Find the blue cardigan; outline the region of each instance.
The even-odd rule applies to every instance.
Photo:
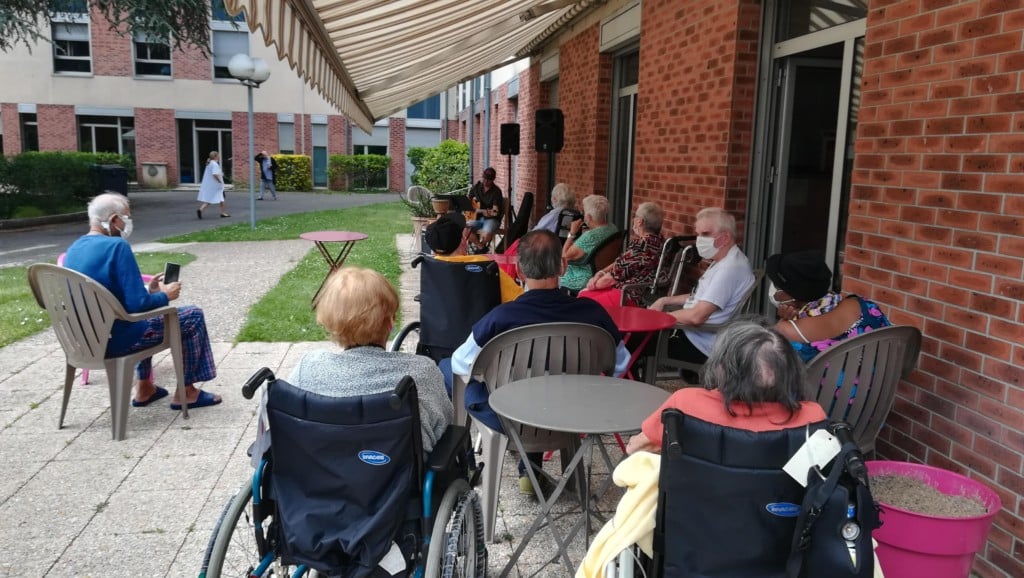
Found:
[[[168,296],[162,292],[151,294],[141,280],[141,273],[130,246],[127,241],[119,237],[100,235],[85,235],[74,242],[65,254],[64,266],[88,276],[108,289],[130,314],[151,310],[168,304]],[[145,322],[130,323],[115,320],[107,348],[108,357],[113,352],[122,352],[139,341],[145,330]]]

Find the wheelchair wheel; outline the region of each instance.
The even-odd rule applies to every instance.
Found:
[[[261,576],[262,577],[291,577],[294,567],[282,567],[277,559],[261,573],[257,574],[253,571],[259,566],[261,557],[256,540],[254,521],[252,510],[252,482],[245,482],[232,499],[218,526],[214,531],[215,536],[209,559],[209,564],[204,578]],[[263,525],[266,532],[268,519],[264,519]]]
[[[481,510],[478,497],[465,480],[457,480],[445,492],[434,519],[434,524],[426,564],[425,578],[481,578],[486,575],[487,555],[484,539]]]
[[[393,352],[398,351],[415,354],[418,354],[418,348],[421,325],[419,321],[415,321],[408,324],[400,330],[392,342],[390,350]]]

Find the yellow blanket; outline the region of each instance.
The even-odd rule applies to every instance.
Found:
[[[618,505],[614,517],[608,521],[596,536],[576,573],[576,578],[603,578],[606,564],[623,550],[636,543],[646,555],[652,556],[652,542],[655,523],[661,455],[647,452],[637,452],[622,461],[613,471],[613,480],[616,485],[627,489]]]

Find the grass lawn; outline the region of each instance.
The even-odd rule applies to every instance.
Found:
[[[344,209],[289,215],[259,221],[255,232],[244,222],[206,231],[162,239],[170,243],[189,242],[282,240],[296,239],[303,232],[326,230],[358,231],[368,234],[369,238],[355,245],[345,264],[374,269],[382,274],[397,288],[400,271],[395,235],[408,232],[410,228],[407,209],[401,203],[387,203]],[[236,339],[240,342],[253,341],[291,342],[298,341],[314,341],[326,339],[326,333],[316,324],[314,312],[310,309],[310,300],[326,274],[327,266],[322,256],[312,245],[310,251],[294,269],[284,275],[278,284],[250,309],[246,322]]]
[[[49,327],[48,314],[37,306],[27,280],[27,266],[15,267],[0,268],[0,347],[4,346],[39,332]],[[161,272],[166,261],[176,262],[184,266],[195,260],[195,256],[187,253],[158,252],[154,253],[137,253],[136,258],[142,272],[155,273]]]

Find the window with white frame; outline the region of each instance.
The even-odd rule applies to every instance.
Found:
[[[234,17],[228,16],[223,0],[212,0],[211,5],[211,41],[213,56],[213,79],[232,79],[228,69],[228,63],[233,56],[240,53],[249,55],[249,35],[247,30],[239,26],[238,22],[244,22],[244,14],[240,13]]]
[[[55,16],[51,21],[54,73],[91,73],[91,53],[89,25],[87,21],[83,22],[72,21],[59,18]]]
[[[212,35],[214,79],[232,79],[228,67],[228,63],[233,56],[240,53],[249,54],[249,44],[248,31],[220,30],[214,29]]]
[[[77,119],[78,123],[79,150],[83,152],[109,152],[135,156],[135,141],[134,118],[130,117],[79,115]]]
[[[134,66],[134,72],[136,76],[149,76],[168,77],[172,75],[171,47],[166,39],[155,38],[141,32],[135,34],[133,38]]]
[[[294,154],[295,150],[295,133],[294,122],[278,122],[278,142],[279,152],[282,154]]]

